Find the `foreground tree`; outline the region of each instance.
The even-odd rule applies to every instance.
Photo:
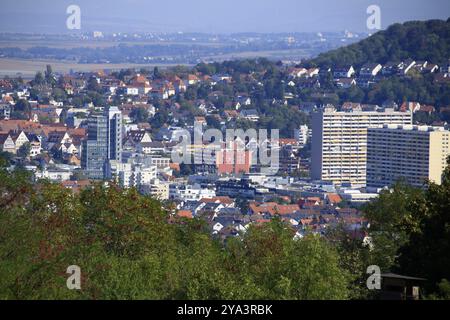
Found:
[[[449,254],[450,250],[450,156],[447,162],[448,165],[444,172],[441,185],[430,182],[425,195],[425,205],[422,209],[423,213],[419,222],[419,227],[413,230],[410,235],[410,240],[400,249],[399,256],[400,268],[403,272],[417,275],[428,279],[428,289],[432,291],[439,290],[439,287],[446,287],[450,278],[450,258]]]
[[[403,183],[397,183],[391,190],[382,192],[379,198],[365,207],[365,214],[371,224],[369,231],[373,239],[374,249],[372,253],[375,257],[373,263],[379,265],[383,272],[392,271],[414,276],[422,277],[427,279],[426,288],[428,293],[438,292],[440,287],[445,287],[446,279],[450,279],[450,258],[448,254],[450,250],[450,156],[440,185],[429,181],[423,189],[413,188]]]
[[[58,185],[45,182],[34,185],[30,183],[29,176],[22,172],[9,173],[1,168],[0,238],[0,299],[342,299],[348,297],[347,273],[339,267],[337,252],[322,239],[315,237],[293,240],[293,233],[285,224],[278,220],[263,226],[252,227],[241,239],[228,239],[226,244],[212,238],[206,225],[200,220],[176,220],[163,210],[159,201],[140,195],[135,189],[123,190],[115,186],[95,185],[77,194]],[[67,266],[76,265],[81,268],[81,290],[67,290]]]

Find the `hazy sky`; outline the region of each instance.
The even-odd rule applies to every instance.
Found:
[[[372,4],[380,5],[382,29],[395,22],[401,22],[409,20],[422,20],[434,18],[447,19],[450,15],[450,0],[307,0],[153,0],[10,0],[0,0],[0,32],[29,32],[60,33],[69,32],[66,28],[66,8],[71,4],[77,4],[81,9],[81,31],[126,32],[174,32],[178,31],[189,32],[225,33],[242,32],[270,32],[335,31],[349,30],[356,31],[366,31],[367,7]]]

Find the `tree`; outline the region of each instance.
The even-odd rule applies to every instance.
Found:
[[[339,258],[339,266],[343,269],[347,271],[350,280],[349,287],[349,294],[351,299],[366,299],[371,298],[373,293],[368,289],[366,284],[367,276],[367,267],[371,265],[377,264],[377,253],[371,250],[369,246],[365,246],[362,240],[353,236],[351,232],[342,224],[340,224],[327,230],[326,237],[331,245],[337,250]]]
[[[63,89],[59,88],[54,88],[52,92],[52,94],[53,98],[57,101],[63,101],[67,99],[67,95],[65,91]]]
[[[207,117],[206,115],[206,119],[208,127],[218,129],[220,130],[222,126],[221,125],[220,120],[215,116],[208,115]]]
[[[181,163],[180,166],[180,174],[183,176],[188,176],[192,174],[193,173],[192,166],[189,164]]]
[[[54,86],[56,84],[56,80],[54,75],[53,72],[51,65],[47,65],[46,68],[45,75],[45,79],[46,83],[52,86]]]
[[[40,72],[37,72],[33,81],[33,84],[36,85],[41,85],[45,84],[45,79],[42,73],[42,72],[38,71]]]
[[[15,111],[19,111],[25,113],[29,113],[31,110],[31,106],[29,102],[27,100],[23,99],[19,99],[16,103],[14,107]]]
[[[88,82],[87,87],[88,90],[91,91],[96,92],[96,93],[100,91],[100,86],[96,78],[95,77],[91,77]]]
[[[153,71],[153,75],[155,79],[161,79],[162,76],[160,72],[158,67],[156,66],[155,66]]]
[[[189,86],[184,94],[184,98],[187,100],[196,100],[197,98],[197,89],[193,86]]]
[[[147,121],[149,117],[149,113],[148,112],[145,108],[141,107],[137,108],[134,108],[130,114],[130,115],[134,120],[135,124],[136,123],[146,122]]]
[[[269,223],[262,226],[252,226],[246,233],[242,241],[235,240],[227,248],[228,259],[226,263],[232,268],[240,270],[243,283],[246,279],[250,279],[257,287],[252,296],[261,299],[344,299],[348,297],[347,284],[348,276],[344,270],[340,268],[336,251],[322,239],[312,235],[300,240],[293,240],[293,232],[279,219],[275,219]],[[240,260],[240,267],[232,266],[233,261]]]
[[[450,278],[450,259],[448,255],[450,248],[450,232],[448,228],[450,221],[450,170],[450,157],[440,185],[433,182],[428,182],[423,189],[417,189],[400,182],[395,185],[391,190],[382,192],[377,200],[371,202],[364,208],[365,214],[370,223],[369,233],[373,240],[374,249],[372,263],[380,266],[382,270],[390,270],[408,275],[422,277],[428,280],[425,286],[429,293],[435,293],[441,290],[440,285]]]
[[[150,121],[151,126],[156,129],[160,129],[169,119],[168,113],[166,109],[160,109]]]
[[[19,157],[24,158],[28,157],[30,153],[31,149],[31,144],[28,142],[26,142],[18,149],[17,154]]]
[[[149,197],[141,195],[134,189],[124,190],[115,185],[95,184],[79,193],[75,193],[59,185],[43,181],[32,186],[28,172],[0,170],[0,260],[0,298],[5,299],[344,299],[348,296],[346,271],[340,268],[337,253],[325,240],[314,236],[293,241],[293,232],[285,223],[278,219],[266,225],[251,227],[240,239],[231,238],[225,243],[212,239],[207,224],[199,219],[186,219],[178,220],[163,209],[160,202]],[[66,290],[66,268],[74,264],[80,266],[82,273],[82,290]]]
[[[237,198],[236,201],[236,205],[240,210],[241,213],[246,214],[249,210],[249,203],[247,199],[243,198]]]
[[[399,262],[401,271],[410,274],[421,276],[428,280],[428,290],[435,291],[439,289],[439,284],[446,280],[450,279],[450,258],[448,253],[450,252],[450,187],[450,156],[447,161],[447,167],[443,173],[441,185],[430,182],[424,196],[425,200],[423,206],[416,206],[415,210],[420,211],[420,220],[418,224],[418,228],[413,229],[410,236],[410,240],[400,248]]]
[[[409,241],[409,235],[413,232],[419,230],[421,217],[424,213],[424,195],[423,190],[412,187],[399,180],[390,190],[383,190],[377,199],[368,203],[363,209],[365,217],[370,221],[370,235],[373,239],[374,249],[373,253],[376,257],[376,263],[381,269],[386,271],[393,270],[398,267],[397,257],[399,248],[404,245]]]
[[[366,39],[354,44],[321,54],[316,58],[311,60],[308,64],[324,67],[330,67],[342,65],[351,65],[359,67],[368,62],[378,62],[383,64],[389,61],[398,61],[405,60],[409,58],[416,60],[428,60],[438,64],[445,63],[450,55],[449,48],[445,45],[448,41],[450,25],[449,21],[435,20],[421,22],[419,21],[413,21],[402,24],[393,24],[386,30],[378,32]]]

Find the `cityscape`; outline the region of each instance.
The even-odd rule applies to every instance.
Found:
[[[0,300],[56,299],[183,300],[450,300],[449,220],[450,206],[450,19],[431,18],[420,21],[408,21],[385,26],[380,30],[273,33],[185,33],[88,31],[59,34],[4,32],[0,34],[0,254]],[[185,308],[177,314],[193,315],[197,310]],[[28,70],[24,66],[33,61],[40,62]]]

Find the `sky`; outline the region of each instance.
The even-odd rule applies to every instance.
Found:
[[[119,32],[198,32],[206,33],[268,32],[317,32],[350,30],[356,32],[368,32],[366,21],[369,16],[366,11],[369,5],[379,5],[381,13],[381,28],[384,29],[393,23],[411,20],[446,19],[450,18],[450,0],[307,0],[157,0],[4,0],[0,0],[0,32],[72,33],[66,26],[66,21],[69,15],[65,12],[68,6],[74,4],[79,6],[81,11],[81,32],[101,31],[106,33]]]

